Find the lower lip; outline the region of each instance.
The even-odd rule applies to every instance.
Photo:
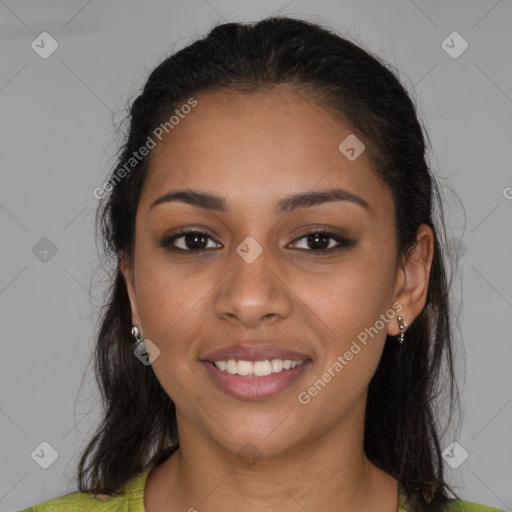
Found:
[[[311,360],[306,360],[301,365],[265,376],[243,376],[222,371],[215,366],[212,362],[204,361],[202,363],[215,383],[227,394],[236,398],[243,399],[256,399],[267,398],[276,395],[293,384],[304,372],[308,370],[312,362]]]

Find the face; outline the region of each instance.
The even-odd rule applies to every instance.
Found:
[[[390,191],[378,180],[365,151],[351,161],[337,147],[353,131],[327,111],[282,86],[274,91],[250,95],[216,92],[196,96],[197,104],[154,149],[136,213],[134,264],[122,263],[130,297],[133,323],[161,351],[151,366],[166,392],[176,404],[180,436],[192,433],[235,453],[249,441],[263,453],[283,453],[300,443],[316,441],[327,431],[349,424],[361,424],[368,384],[377,367],[387,334],[397,335],[397,302],[405,275],[394,267],[397,256],[394,226],[394,205]],[[208,361],[233,359],[253,361],[270,360],[271,374],[264,376],[230,374]],[[166,194],[178,191],[192,191],[218,196],[225,209],[198,206],[185,201],[162,199]],[[282,204],[289,196],[332,190],[346,191],[346,199],[312,203]],[[289,359],[305,362],[289,369],[275,361]],[[251,366],[260,373],[269,372],[267,363]],[[227,363],[243,374],[246,363]],[[257,351],[263,347],[295,353]],[[212,354],[233,347],[243,351]]]

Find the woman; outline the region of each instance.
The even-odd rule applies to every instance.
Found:
[[[498,510],[462,501],[445,482],[435,399],[441,389],[449,389],[450,416],[457,399],[453,368],[442,206],[426,160],[426,142],[411,99],[393,73],[379,59],[324,27],[294,19],[276,16],[253,24],[232,23],[216,26],[207,36],[169,57],[152,72],[141,95],[132,103],[129,135],[108,182],[94,193],[105,198],[99,210],[100,229],[114,262],[113,285],[96,343],[96,369],[105,404],[104,420],[79,460],[78,491],[25,510],[236,511],[282,510],[393,511]],[[439,378],[445,366],[449,386]]]

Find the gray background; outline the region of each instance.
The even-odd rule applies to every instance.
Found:
[[[95,207],[94,188],[103,184],[122,132],[114,132],[129,98],[133,99],[151,69],[169,53],[186,45],[221,21],[254,21],[275,12],[327,23],[397,66],[407,89],[412,90],[433,144],[432,164],[445,195],[448,235],[459,256],[459,270],[455,280],[456,302],[460,303],[460,331],[457,336],[457,360],[466,363],[466,379],[461,378],[464,417],[461,430],[446,433],[443,449],[456,440],[470,455],[456,470],[445,464],[448,479],[466,499],[512,511],[512,379],[511,375],[512,281],[511,262],[512,160],[512,74],[510,65],[512,6],[510,1],[378,1],[342,0],[237,2],[231,0],[122,2],[118,1],[24,1],[0,0],[1,52],[0,60],[1,162],[0,220],[2,232],[2,262],[0,280],[1,335],[2,339],[0,417],[0,509],[8,512],[73,491],[77,458],[99,417],[98,392],[88,364],[104,281],[95,246],[93,224]],[[30,45],[45,30],[58,42],[58,49],[44,60]],[[452,58],[440,44],[455,30],[470,44],[462,55]],[[49,450],[38,446],[47,441],[59,457],[45,470],[30,456],[35,451],[49,458]],[[460,41],[449,44],[459,50]]]

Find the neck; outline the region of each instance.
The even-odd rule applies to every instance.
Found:
[[[361,512],[366,511],[393,512],[397,510],[398,489],[396,480],[370,462],[364,454],[362,428],[334,428],[312,441],[300,443],[286,451],[271,457],[240,458],[195,431],[190,424],[180,434],[180,448],[168,459],[154,470],[148,479],[144,497],[146,509],[152,512],[182,510],[256,512],[272,510],[315,510],[345,512]]]

